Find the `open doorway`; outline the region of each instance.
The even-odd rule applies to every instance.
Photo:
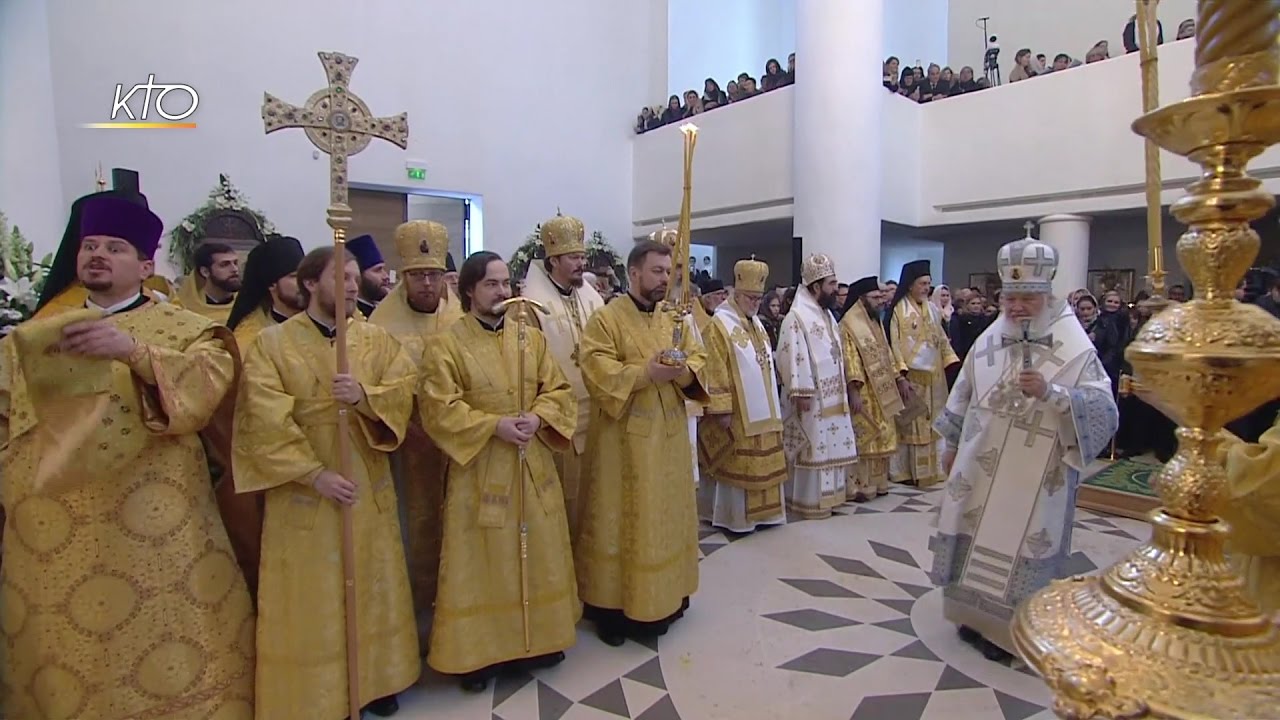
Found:
[[[349,194],[349,203],[352,209],[353,219],[348,238],[366,234],[372,235],[388,265],[394,270],[398,270],[399,259],[395,250],[394,233],[397,226],[410,220],[432,220],[446,226],[450,240],[450,253],[458,266],[470,254],[483,248],[483,224],[482,199],[478,196],[442,191],[424,191],[369,185],[358,186],[353,185]]]

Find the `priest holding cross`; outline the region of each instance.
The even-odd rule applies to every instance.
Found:
[[[944,616],[959,627],[961,637],[979,648],[988,659],[1007,662],[1013,649],[1009,626],[1017,604],[1064,573],[1070,547],[1076,490],[1081,473],[1109,441],[1119,423],[1109,379],[1090,340],[1063,299],[1052,296],[1051,283],[1058,267],[1055,248],[1029,237],[1002,246],[997,259],[1002,283],[1001,314],[975,346],[986,350],[968,355],[948,401],[934,425],[947,444],[942,467],[949,477],[939,507],[937,531],[931,542],[934,582],[944,586]]]

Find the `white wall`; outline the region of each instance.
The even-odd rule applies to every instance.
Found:
[[[1082,61],[1088,49],[1101,40],[1107,40],[1113,58],[1124,53],[1122,34],[1129,17],[1137,11],[1133,0],[950,0],[948,54],[949,64],[957,69],[965,65],[973,66],[980,76],[984,50],[982,30],[975,20],[989,16],[988,33],[998,35],[1001,48],[999,60],[1002,78],[1007,81],[1017,50],[1024,47],[1046,55],[1050,61],[1058,53],[1063,52]],[[1157,13],[1163,26],[1166,43],[1175,39],[1179,22],[1195,16],[1195,0],[1161,0]]]
[[[407,198],[407,219],[412,220],[431,220],[442,224],[446,227],[450,242],[449,250],[458,265],[465,259],[466,254],[464,246],[465,221],[466,215],[465,201],[457,198],[417,195],[409,194]]]
[[[695,121],[700,129],[695,153],[692,197],[695,229],[727,226],[791,216],[794,194],[793,171],[794,88],[788,87],[700,115]],[[882,183],[881,210],[883,219],[910,225],[919,225],[920,143],[916,138],[922,130],[919,107],[900,97],[888,96],[882,106],[882,167],[877,169]],[[673,225],[681,206],[683,140],[676,126],[667,126],[634,138],[634,237],[645,235],[659,227],[664,217]]]
[[[900,277],[902,268],[905,264],[918,260],[929,260],[934,284],[939,284],[945,275],[946,248],[942,242],[894,235],[886,233],[881,242],[881,259],[880,278],[882,283],[889,280],[897,281]]]
[[[394,0],[355,4],[338,0],[231,0],[202,4],[125,0],[97,3],[61,1],[49,16],[52,64],[65,203],[80,192],[69,181],[86,173],[89,160],[139,169],[144,192],[169,227],[198,205],[224,171],[277,226],[312,246],[326,241],[327,161],[312,158],[312,147],[299,130],[264,136],[260,110],[264,90],[300,104],[326,80],[315,52],[334,49],[361,58],[350,87],[378,114],[410,113],[410,145],[407,152],[379,140],[351,161],[351,183],[385,186],[404,185],[404,160],[411,157],[427,160],[432,188],[483,196],[486,248],[508,253],[559,206],[616,242],[630,234],[632,116],[646,98],[649,14],[643,3],[601,3],[596,0],[426,2]],[[160,82],[186,82],[201,92],[196,131],[111,131],[79,129],[76,124],[106,120],[115,83],[142,82],[152,72]],[[9,124],[12,102],[0,109],[0,127]],[[4,177],[18,170],[5,163]]]
[[[701,96],[706,78],[715,78],[723,90],[739,73],[746,72],[759,79],[769,58],[777,59],[785,68],[788,55],[795,50],[795,0],[668,0],[668,87],[662,98],[694,88]],[[652,103],[662,102],[656,97]]]
[[[0,4],[0,189],[0,209],[36,248],[36,260],[57,247],[66,224],[66,209],[59,154],[54,92],[51,80],[49,34],[44,0],[3,0]],[[74,197],[95,190],[96,159],[92,156],[80,156],[68,169],[67,193]],[[110,165],[103,168],[109,179]]]
[[[948,57],[950,5],[955,4],[946,0],[884,0],[884,45],[887,56],[897,56],[903,67],[919,62],[926,68],[933,61],[945,66]]]

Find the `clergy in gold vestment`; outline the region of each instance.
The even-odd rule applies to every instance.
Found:
[[[439,335],[463,316],[457,299],[449,296],[443,277],[449,242],[447,230],[442,224],[424,220],[414,220],[397,226],[394,237],[400,264],[400,281],[377,306],[369,320],[385,330],[399,341],[417,368],[423,369],[426,355],[439,340]],[[446,461],[438,445],[425,433],[416,409],[410,420],[407,438],[391,459],[402,516],[405,549],[419,630],[419,640],[424,648],[438,581],[444,506]]]
[[[524,295],[543,304],[550,311],[550,316],[536,318],[551,354],[573,387],[578,406],[578,418],[571,448],[555,456],[564,494],[571,536],[576,532],[577,502],[580,492],[582,463],[592,406],[579,365],[581,339],[586,323],[595,312],[604,307],[604,301],[593,286],[583,281],[586,262],[585,229],[580,219],[559,215],[541,225],[541,237],[546,256],[543,260],[530,263],[526,279]]]
[[[361,705],[383,717],[399,708],[394,695],[412,685],[420,674],[420,656],[388,456],[403,441],[412,407],[416,369],[397,341],[381,328],[348,318],[349,375],[335,374],[333,247],[312,250],[298,266],[297,279],[308,310],[263,331],[245,353],[243,379],[236,405],[233,476],[240,492],[266,492],[258,607],[257,717],[334,720],[348,716],[341,504],[353,504]],[[338,475],[338,403],[348,406],[353,478]],[[358,271],[354,258],[345,259],[345,315],[354,313]]]
[[[1,499],[8,516],[3,542],[3,580],[0,584],[2,715],[16,720],[253,719],[254,616],[250,598],[218,511],[199,435],[236,379],[235,343],[227,330],[169,304],[158,304],[139,291],[159,241],[163,223],[142,206],[109,196],[83,204],[79,253],[70,256],[89,297],[80,310],[26,323],[5,340],[0,361],[0,470],[4,477]]]
[[[751,259],[735,263],[733,292],[729,299],[718,306],[703,335],[707,354],[709,406],[699,429],[699,447],[703,473],[699,493],[699,514],[711,524],[737,533],[750,532],[761,526],[786,524],[782,487],[788,476],[782,440],[782,419],[777,378],[769,336],[757,316],[769,271],[768,264]]]
[[[889,493],[890,459],[896,454],[898,442],[895,417],[904,407],[902,396],[907,392],[906,381],[907,366],[895,349],[888,344],[878,317],[884,302],[877,277],[871,276],[856,281],[849,288],[845,311],[840,323],[844,344],[845,367],[859,462],[850,468],[847,483],[847,496],[856,503]]]
[[[787,489],[787,502],[791,511],[807,519],[829,518],[833,508],[847,501],[847,474],[857,459],[857,449],[849,411],[841,333],[832,313],[838,288],[834,263],[826,254],[815,254],[805,258],[801,266],[802,286],[797,289],[794,301],[781,326],[776,357],[783,393],[784,443],[791,466]]]
[[[188,310],[201,315],[223,325],[227,323],[236,292],[240,290],[242,283],[240,272],[240,258],[232,247],[223,243],[206,241],[196,248],[194,259],[195,267],[183,282],[173,302]]]
[[[236,295],[227,322],[228,327],[232,330],[242,351],[246,350],[262,329],[281,323],[306,308],[298,291],[296,270],[304,255],[300,242],[294,237],[272,235],[249,252],[244,269],[241,289]]]
[[[575,640],[575,625],[581,616],[563,498],[552,454],[568,450],[578,414],[574,394],[538,329],[526,327],[523,348],[518,333],[517,306],[504,310],[503,302],[511,296],[509,270],[495,253],[478,252],[464,261],[459,274],[459,292],[469,314],[441,336],[426,359],[419,396],[420,412],[428,430],[451,459],[445,515],[443,560],[428,662],[438,672],[462,676],[463,689],[479,692],[501,669],[525,670],[557,664]],[[527,562],[529,650],[525,649],[522,609],[521,522],[527,526]],[[519,375],[523,351],[523,391]]]
[[[1232,435],[1225,447],[1226,465],[1230,498],[1219,512],[1232,528],[1229,550],[1245,576],[1253,596],[1269,612],[1280,611],[1280,417],[1276,424],[1261,435],[1258,443],[1243,443]]]
[[[899,423],[899,446],[891,468],[893,480],[923,487],[935,484],[942,479],[939,448],[940,437],[931,426],[946,404],[948,393],[945,372],[946,368],[960,362],[943,330],[940,311],[928,300],[931,283],[929,260],[910,262],[903,267],[898,287],[885,319],[886,338],[908,366],[907,378],[912,396],[923,405],[923,411],[908,421]]]
[[[659,356],[672,345],[675,314],[660,307],[671,278],[671,248],[652,241],[637,242],[628,256],[629,293],[610,302],[588,322],[582,345],[582,372],[595,406],[587,443],[586,484],[575,551],[579,591],[603,641],[618,646],[627,638],[660,634],[687,609],[689,596],[697,589],[697,524],[692,462],[672,462],[673,458],[692,457],[684,399],[708,400],[700,380],[707,357],[687,318],[680,348],[687,360],[674,366],[659,363]]]

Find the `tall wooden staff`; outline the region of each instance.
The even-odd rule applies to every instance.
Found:
[[[519,530],[519,564],[523,636],[525,652],[531,652],[529,587],[528,572],[528,529],[524,493],[524,472],[526,464],[526,447],[519,447],[515,476]],[[517,398],[519,415],[523,416],[528,410],[525,394],[525,353],[527,346],[527,331],[528,309],[532,308],[548,316],[551,312],[541,303],[526,297],[516,296],[503,302],[501,307],[508,311],[514,308],[516,317],[518,354],[517,367]]]
[[[326,212],[328,225],[332,228],[334,245],[333,278],[335,296],[344,298],[341,311],[335,306],[336,373],[345,375],[349,369],[347,354],[344,279],[346,233],[352,222],[352,211],[348,204],[347,159],[365,148],[373,137],[388,140],[403,149],[407,148],[408,126],[406,113],[382,118],[373,117],[364,101],[349,91],[348,83],[359,59],[334,52],[319,52],[319,57],[328,77],[328,85],[312,94],[302,107],[296,107],[265,92],[262,114],[266,133],[288,128],[303,128],[312,143],[330,157],[330,203]],[[354,513],[352,505],[342,505],[342,553],[345,593],[346,652],[348,676],[348,695],[351,720],[360,720],[358,645],[358,618],[356,604],[354,537]],[[348,408],[338,403],[338,437],[339,473],[349,480],[353,479]]]
[[[1161,194],[1162,187],[1160,151],[1156,143],[1148,137],[1144,144],[1145,149],[1144,178],[1145,184],[1149,254],[1148,265],[1153,304],[1153,314],[1166,304],[1164,298],[1166,273],[1164,269],[1161,218],[1162,213]],[[1157,8],[1160,0],[1136,0],[1135,34],[1139,46],[1143,113],[1150,113],[1159,106],[1158,51],[1157,47],[1158,31]]]

